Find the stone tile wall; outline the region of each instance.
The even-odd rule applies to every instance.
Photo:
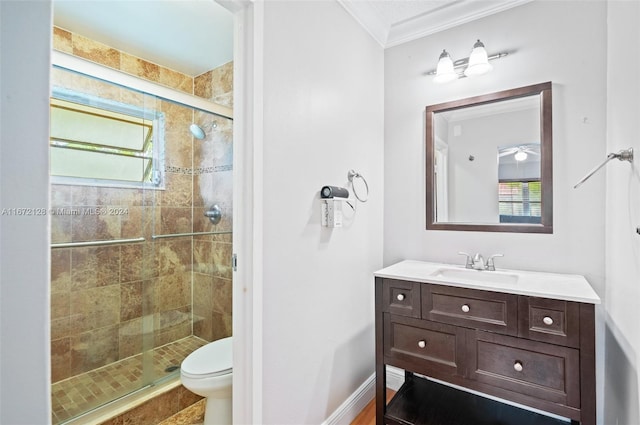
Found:
[[[194,177],[194,232],[217,231],[232,231],[232,163],[233,158],[232,143],[232,120],[196,113],[196,123],[206,127],[215,119],[216,127],[209,131],[204,140],[194,139],[194,165],[200,171]],[[194,264],[194,302],[193,306],[194,324],[194,335],[207,340],[214,340],[231,335],[231,307],[232,273],[230,261],[232,254],[232,238],[230,234],[194,238],[193,260]],[[218,205],[222,209],[223,217],[218,225],[213,226],[203,213],[214,205]]]
[[[195,77],[194,80],[194,95],[205,98],[215,103],[233,108],[233,61]]]
[[[119,425],[142,424],[173,424],[186,423],[191,424],[202,423],[204,419],[204,402],[203,398],[192,393],[182,386],[176,388],[150,400],[139,406],[111,419],[101,423],[100,425]],[[191,415],[183,415],[186,421],[180,422],[172,418],[181,411],[187,413],[187,411],[194,413]],[[191,409],[188,407],[198,405]]]
[[[89,94],[165,112],[165,190],[152,190],[56,184],[52,185],[51,200],[52,243],[146,237],[145,243],[52,249],[51,288],[51,324],[52,378],[54,382],[100,367],[115,361],[193,334],[210,341],[231,335],[231,235],[184,237],[152,240],[150,235],[231,230],[232,194],[232,126],[231,121],[75,74],[54,68],[52,75],[53,84]],[[54,48],[189,93],[193,93],[193,78],[142,60],[58,28],[54,28]],[[187,129],[192,122],[204,123],[215,119],[218,124],[203,141],[193,138]],[[222,222],[214,227],[203,214],[215,202],[225,212]],[[127,214],[86,214],[82,212],[100,207],[121,207]]]
[[[92,61],[113,69],[119,70],[193,95],[193,77],[181,73],[144,60],[97,42],[75,33],[70,32],[58,27],[54,27],[53,34],[53,49]]]

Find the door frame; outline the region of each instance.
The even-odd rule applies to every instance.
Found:
[[[263,140],[263,88],[262,84],[263,68],[263,29],[264,3],[247,0],[214,0],[234,14],[234,77],[233,182],[233,241],[234,263],[232,296],[233,354],[233,422],[237,424],[259,424],[263,422],[262,346],[263,342],[262,301],[262,264],[263,230],[262,226],[263,206],[262,200]]]

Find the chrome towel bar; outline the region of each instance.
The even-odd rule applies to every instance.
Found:
[[[606,160],[599,165],[593,169],[584,177],[580,181],[574,185],[574,189],[578,188],[581,185],[606,164],[613,159],[617,159],[623,161],[633,162],[633,147],[625,150],[621,150],[617,153],[611,153],[607,156]]]
[[[79,242],[57,243],[49,245],[52,249],[63,248],[82,247],[99,246],[119,244],[130,243],[138,243],[147,241],[143,236],[139,238],[121,239],[109,240],[89,241]],[[178,237],[223,234],[231,234],[231,231],[222,231],[218,232],[204,232],[182,233],[159,235],[153,235],[150,237],[154,240],[157,239]]]
[[[52,249],[58,248],[81,247],[97,246],[118,244],[127,243],[136,243],[143,242],[146,240],[143,236],[139,238],[121,239],[111,240],[89,241],[81,242],[77,242],[61,243],[51,244]]]
[[[193,236],[207,235],[224,234],[230,234],[233,232],[229,231],[214,231],[212,232],[202,232],[182,233],[170,234],[156,235],[152,235],[151,238],[155,240],[155,239],[166,238],[178,237]]]

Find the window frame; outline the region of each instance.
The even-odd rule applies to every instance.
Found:
[[[151,137],[152,148],[151,153],[151,181],[140,181],[105,179],[89,177],[51,175],[51,184],[57,184],[109,187],[156,189],[161,190],[165,188],[165,113],[128,104],[121,102],[103,98],[98,96],[79,92],[62,87],[54,86],[52,89],[51,98],[75,103],[143,119],[152,122]],[[101,154],[113,154],[113,146],[97,144],[88,142],[78,142],[73,145],[101,146],[106,149]],[[115,149],[126,151],[134,151],[127,148],[116,148]],[[53,146],[50,134],[49,141],[50,150]],[[93,150],[79,148],[79,150],[88,152]],[[137,156],[122,155],[132,158]],[[135,90],[128,88],[127,89],[139,93]]]
[[[537,183],[542,184],[540,178],[524,178],[522,179],[500,179],[498,182],[498,208],[500,220],[501,223],[513,223],[513,221],[503,221],[501,217],[521,217],[530,219],[534,218],[538,218],[542,221],[542,196],[539,201],[531,201],[530,194],[531,193],[528,189],[530,183]],[[527,185],[527,198],[525,201],[524,195],[522,201],[505,201],[500,199],[500,185],[504,183],[521,183],[523,187],[525,182]],[[523,205],[523,211],[525,204],[529,204],[529,211],[531,211],[531,205],[538,205],[538,209],[540,210],[540,215],[510,215],[500,214],[500,203],[517,204]],[[522,190],[523,195],[525,191]]]

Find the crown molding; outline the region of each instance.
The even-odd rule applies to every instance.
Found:
[[[389,26],[385,24],[374,9],[369,5],[367,1],[347,0],[336,0],[383,48],[386,47],[386,44],[389,32]]]
[[[369,1],[355,0],[337,0],[372,37],[384,48],[392,47],[401,44],[432,34],[524,4],[534,0],[498,0],[486,1],[460,0],[448,2],[423,13],[408,17],[400,21],[389,23],[382,18],[379,11]],[[392,3],[388,2],[390,8]]]

